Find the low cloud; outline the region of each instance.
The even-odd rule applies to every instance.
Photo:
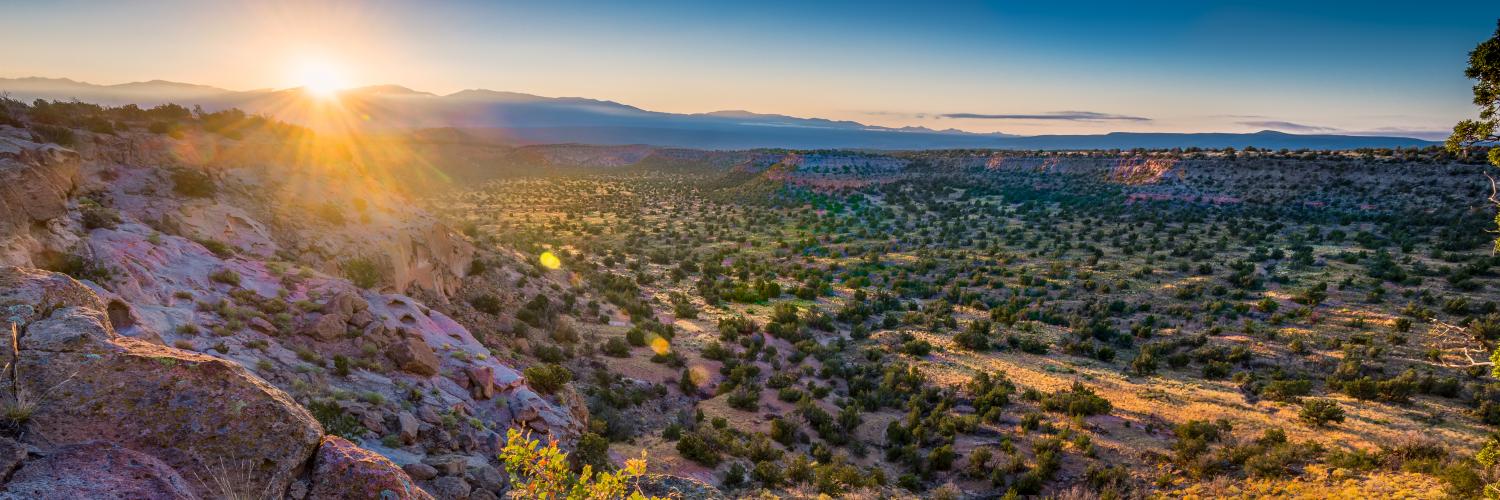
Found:
[[[1135,116],[1082,111],[1062,111],[1056,112],[1033,114],[991,114],[969,113],[953,113],[938,115],[943,118],[962,119],[1009,120],[1045,120],[1068,121],[1131,121],[1140,122],[1151,121],[1150,118]]]
[[[927,113],[916,113],[889,111],[862,111],[861,113],[872,116],[895,117],[925,119],[931,116]]]
[[[1263,121],[1240,121],[1239,124],[1252,127],[1284,131],[1307,132],[1336,132],[1341,130],[1336,128],[1303,124],[1285,121],[1265,120]]]
[[[1438,141],[1446,140],[1451,133],[1451,130],[1414,129],[1397,127],[1381,127],[1365,131],[1350,132],[1351,135],[1382,136],[1389,136],[1410,137],[1427,140]]]
[[[1332,127],[1312,125],[1285,121],[1269,120],[1239,121],[1238,124],[1262,129],[1267,129],[1297,133],[1327,133],[1356,136],[1383,136],[1406,137],[1437,141],[1445,140],[1450,132],[1443,130],[1417,129],[1398,127],[1380,127],[1369,129],[1351,130]]]

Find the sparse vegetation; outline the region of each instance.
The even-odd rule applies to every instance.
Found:
[[[543,444],[522,434],[517,429],[509,429],[507,433],[507,441],[499,457],[509,474],[513,494],[527,498],[552,498],[583,499],[626,498],[633,500],[642,500],[646,498],[633,488],[633,480],[645,473],[645,456],[629,460],[624,468],[616,472],[608,472],[594,469],[592,465],[585,463],[577,474],[569,470],[569,456],[558,449],[556,442]]]
[[[372,259],[360,257],[347,260],[340,265],[346,278],[359,287],[367,289],[377,287],[385,278],[385,273],[380,265]]]
[[[899,159],[906,167],[851,176],[801,166],[779,183],[752,175],[734,185],[717,170],[507,179],[464,194],[461,216],[496,222],[473,228],[469,237],[533,255],[552,251],[579,279],[561,284],[528,271],[516,279],[516,336],[532,342],[527,381],[544,393],[562,366],[571,368],[600,425],[594,432],[615,442],[657,432],[668,441],[654,449],[712,468],[724,487],[809,488],[834,495],[881,483],[925,494],[950,481],[970,490],[1033,496],[1054,489],[1059,468],[1077,466],[1088,472],[1085,487],[1103,496],[1128,497],[1154,488],[1135,479],[1149,474],[1150,464],[1116,454],[1122,438],[1146,444],[1193,478],[1229,477],[1245,481],[1288,481],[1312,467],[1347,459],[1298,434],[1314,428],[1350,432],[1331,393],[1394,406],[1429,396],[1464,405],[1462,393],[1480,387],[1440,361],[1416,340],[1435,315],[1482,332],[1493,301],[1480,295],[1496,278],[1481,235],[1485,220],[1443,203],[1454,190],[1481,196],[1463,180],[1475,157],[1428,150],[1343,153],[1237,150],[1232,161],[1221,151],[1035,153],[919,152],[868,156],[872,162]],[[1095,174],[1138,155],[1174,162],[1184,170],[1171,189],[1209,193],[1261,193],[1253,199],[1149,198],[1150,185],[1123,187]],[[611,369],[649,362],[655,380],[675,388],[638,401],[690,401],[697,418],[626,424],[641,403],[625,397]],[[1371,197],[1400,200],[1401,214],[1423,209],[1444,215],[1410,221],[1357,208]],[[1404,174],[1425,169],[1452,171],[1453,186],[1429,188]],[[1220,415],[1184,415],[1173,408],[1211,393]],[[1072,173],[979,166],[990,161],[1030,165],[1068,163]],[[1373,188],[1353,182],[1381,169],[1404,172]],[[961,454],[958,440],[973,433],[996,446]],[[476,313],[505,313],[481,293],[467,300]],[[1312,185],[1295,179],[1310,169],[1345,181]],[[752,430],[742,422],[747,414],[776,413],[765,428]],[[1246,422],[1235,405],[1250,405],[1272,422]],[[1471,406],[1500,424],[1500,403]],[[825,188],[819,179],[884,179]],[[864,158],[851,153],[806,152],[804,158]],[[1174,437],[1160,438],[1162,423],[1140,415],[1165,415]],[[1311,359],[1336,352],[1343,364],[1321,365]],[[628,327],[607,326],[614,313],[630,318]],[[1300,204],[1307,199],[1333,200],[1334,208]],[[1411,413],[1387,413],[1405,429]]]
[[[528,384],[534,389],[544,394],[552,394],[559,390],[566,384],[572,380],[572,373],[566,368],[550,362],[526,368],[524,374]]]

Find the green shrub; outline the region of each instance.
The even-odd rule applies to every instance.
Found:
[[[781,466],[774,462],[766,461],[762,461],[755,464],[751,471],[751,478],[763,486],[770,488],[774,488],[780,486],[784,481],[784,475]]]
[[[477,310],[492,315],[499,315],[502,311],[502,305],[500,299],[492,294],[486,293],[469,300],[470,304]]]
[[[933,347],[927,340],[918,339],[906,342],[900,346],[900,352],[916,357],[923,357],[928,356],[931,352]]]
[[[638,326],[634,326],[626,334],[626,340],[631,346],[642,347],[646,345],[646,333],[644,329]]]
[[[96,204],[87,204],[81,208],[82,216],[82,223],[86,229],[113,229],[122,221],[117,211],[111,208],[100,206]]]
[[[745,411],[755,411],[759,409],[759,404],[760,392],[758,387],[750,386],[741,386],[728,396],[727,401],[730,407]]]
[[[228,285],[238,287],[241,282],[241,276],[236,272],[230,269],[221,269],[210,274],[209,279],[214,282],[222,283]]]
[[[66,127],[50,125],[39,124],[32,126],[32,130],[44,141],[64,146],[71,147],[76,145],[76,136],[72,129]]]
[[[373,260],[362,257],[345,260],[341,266],[344,276],[357,286],[366,289],[373,288],[381,283],[384,279],[384,273],[381,267]]]
[[[956,458],[956,454],[951,446],[946,444],[935,448],[930,452],[926,458],[926,462],[931,470],[944,471],[949,470]]]
[[[1268,383],[1261,389],[1260,396],[1268,400],[1294,403],[1300,401],[1300,398],[1309,394],[1312,386],[1309,380],[1298,379],[1296,380],[1275,380]]]
[[[1302,408],[1299,414],[1299,419],[1315,427],[1322,427],[1331,422],[1342,423],[1345,419],[1344,411],[1335,401],[1327,399],[1308,399],[1303,402]]]
[[[206,238],[204,239],[195,239],[194,241],[204,247],[212,253],[221,258],[227,258],[234,255],[234,249],[226,243],[215,239]]]
[[[532,354],[545,363],[559,363],[563,361],[568,357],[562,348],[552,345],[537,343],[532,347]]]
[[[1075,381],[1070,389],[1058,391],[1044,396],[1040,402],[1043,410],[1062,413],[1072,416],[1087,416],[1107,414],[1113,409],[1109,401],[1099,396],[1091,389],[1085,386],[1080,382]]]
[[[1284,432],[1278,436],[1281,441],[1269,441],[1264,438],[1253,444],[1231,450],[1232,460],[1242,460],[1245,471],[1252,477],[1276,479],[1293,476],[1302,466],[1322,453],[1322,448],[1315,443],[1286,443]],[[1275,429],[1266,432],[1268,436],[1281,431]]]
[[[1144,376],[1151,375],[1157,372],[1159,363],[1154,354],[1147,349],[1143,349],[1133,358],[1130,366],[1134,374]]]
[[[799,427],[797,423],[783,418],[778,417],[771,421],[771,438],[777,442],[790,447],[797,439],[799,431]]]
[[[611,357],[622,358],[630,357],[630,346],[622,339],[616,337],[608,340],[601,349],[604,354]]]
[[[1356,448],[1349,450],[1334,450],[1325,455],[1324,462],[1331,466],[1351,470],[1357,472],[1365,472],[1374,470],[1381,465],[1381,459],[1377,454],[1361,449]]]
[[[566,368],[556,364],[546,363],[525,368],[524,373],[525,379],[530,387],[543,394],[553,394],[573,379],[572,373]]]
[[[683,457],[705,466],[712,467],[716,466],[722,461],[718,445],[698,431],[683,435],[677,442],[676,449]]]
[[[991,322],[987,320],[977,320],[968,324],[964,331],[954,336],[953,339],[959,346],[972,350],[979,351],[989,350],[991,342],[989,336],[991,329]]]
[[[1091,463],[1085,470],[1085,482],[1091,490],[1100,494],[1100,498],[1131,498],[1130,492],[1132,483],[1129,469],[1122,465],[1110,466],[1103,466]]]
[[[609,440],[602,436],[588,431],[580,437],[574,451],[569,457],[571,465],[574,471],[581,471],[586,465],[597,471],[607,471],[612,469],[608,454]]]
[[[1494,498],[1494,496],[1484,494],[1487,490],[1485,482],[1478,471],[1468,462],[1458,462],[1444,467],[1438,475],[1443,482],[1445,492],[1452,498]]]
[[[117,270],[85,258],[80,255],[67,255],[55,266],[48,270],[65,274],[80,280],[87,280],[102,284],[111,282],[115,277]]]
[[[1221,419],[1215,422],[1194,420],[1178,425],[1174,428],[1174,435],[1178,438],[1171,448],[1175,451],[1177,461],[1182,464],[1190,462],[1206,452],[1209,444],[1217,442],[1223,437],[1228,435],[1232,428],[1227,420]]]
[[[367,431],[360,425],[357,418],[344,412],[333,400],[315,400],[308,405],[309,412],[320,422],[327,433],[355,441],[359,440],[361,435]]]
[[[217,191],[217,185],[210,176],[205,173],[195,170],[183,168],[174,170],[171,175],[175,192],[184,196],[196,198],[203,198],[212,197]]]

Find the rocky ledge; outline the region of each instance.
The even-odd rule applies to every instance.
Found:
[[[0,268],[0,307],[9,326],[9,349],[0,349],[5,369],[0,391],[5,411],[0,449],[6,474],[5,495],[12,498],[156,498],[281,497],[296,483],[310,485],[313,492],[337,490],[358,480],[368,495],[342,498],[426,498],[399,467],[387,460],[359,457],[370,454],[342,440],[325,439],[322,425],[290,397],[236,363],[118,335],[111,326],[102,300],[84,285],[64,275],[16,267]]]
[[[24,130],[0,127],[0,267],[0,290],[1,334],[17,326],[5,359],[0,457],[11,498],[32,498],[48,486],[86,498],[95,490],[76,489],[76,471],[123,476],[103,489],[134,498],[224,497],[357,498],[389,497],[490,498],[505,494],[507,484],[496,456],[507,428],[522,427],[569,445],[582,432],[588,413],[571,389],[549,396],[532,391],[522,375],[464,326],[424,303],[447,302],[468,272],[473,245],[384,185],[361,185],[351,166],[310,165],[280,156],[276,140],[251,136],[239,141],[190,134],[183,138],[124,133],[113,136],[85,135],[74,150],[35,142]]]

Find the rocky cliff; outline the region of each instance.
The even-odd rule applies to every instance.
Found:
[[[78,153],[56,146],[44,146],[19,138],[25,132],[0,125],[0,261],[20,265],[37,265],[56,264],[66,250],[77,241],[76,230],[67,226],[67,214],[71,198],[77,189],[80,162]]]
[[[441,498],[484,498],[502,494],[506,486],[494,457],[507,428],[520,426],[569,443],[583,429],[576,409],[533,392],[517,371],[498,360],[469,330],[424,302],[445,301],[456,292],[473,256],[473,247],[356,162],[303,157],[281,138],[251,137],[236,141],[200,134],[179,138],[144,134],[90,135],[72,150],[33,142],[24,130],[0,127],[0,264],[18,266],[0,271],[0,295],[18,335],[7,361],[6,403],[29,417],[5,419],[22,465],[5,491],[26,498],[43,486],[78,480],[71,474],[119,463],[135,464],[125,479],[145,497],[219,497],[225,485],[255,497],[421,497],[424,487]],[[63,270],[79,281],[34,267]],[[396,466],[417,471],[415,483]]]

